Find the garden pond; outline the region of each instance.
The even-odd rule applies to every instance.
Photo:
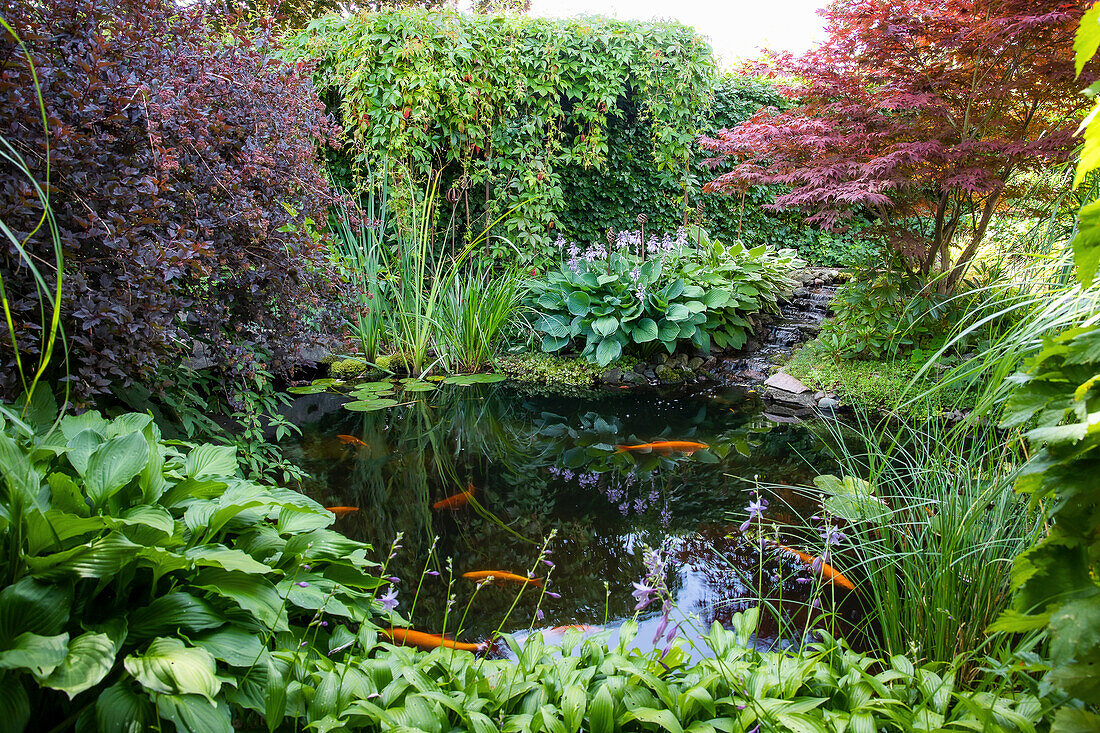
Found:
[[[756,486],[767,487],[769,523],[802,527],[817,505],[807,494],[775,486],[808,486],[816,475],[835,470],[819,431],[806,424],[777,424],[764,417],[759,395],[747,388],[682,389],[665,393],[627,389],[588,390],[567,398],[507,381],[402,393],[403,403],[382,410],[359,412],[342,409],[348,398],[328,393],[300,397],[291,408],[302,434],[287,453],[310,474],[302,490],[328,507],[355,507],[340,513],[334,528],[375,547],[381,562],[399,532],[401,546],[385,571],[398,579],[398,612],[410,618],[413,628],[435,633],[461,626],[459,641],[480,641],[497,629],[521,637],[536,630],[556,643],[571,625],[587,633],[612,632],[635,615],[634,583],[644,577],[643,549],[663,547],[669,560],[668,585],[675,598],[679,633],[692,641],[715,622],[727,624],[733,614],[755,605],[762,594],[782,610],[786,628],[804,628],[813,593],[829,594],[831,586],[808,581],[812,572],[805,562],[748,539],[740,531]],[[513,584],[480,586],[460,574],[489,569],[549,579],[545,588]],[[644,649],[665,644],[654,638],[659,603],[642,610],[636,645]],[[705,444],[707,448],[681,450],[621,449],[662,440]],[[757,645],[771,648],[786,642],[774,620],[762,625]],[[553,531],[547,563],[539,561],[540,550]]]

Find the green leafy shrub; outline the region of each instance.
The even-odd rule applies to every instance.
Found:
[[[518,202],[525,203],[506,223],[503,233],[525,252],[550,244],[556,217],[567,195],[562,185],[562,170],[569,165],[605,167],[609,122],[624,115],[625,105],[641,110],[647,120],[646,150],[666,178],[682,181],[698,129],[698,100],[705,98],[715,66],[709,46],[693,29],[676,23],[627,21],[604,18],[555,19],[505,15],[488,16],[406,9],[321,18],[289,42],[295,58],[316,60],[315,82],[332,108],[338,110],[349,136],[343,167],[354,170],[386,158],[397,169],[425,178],[440,167],[463,212],[489,221]]]
[[[75,723],[82,730],[144,730],[157,726],[157,718],[174,722],[177,730],[232,731],[232,718],[264,719],[272,730],[322,698],[322,690],[302,685],[297,675],[346,667],[337,649],[347,647],[380,606],[372,599],[380,582],[365,555],[370,548],[327,529],[334,516],[301,493],[240,479],[233,447],[165,443],[150,416],[131,412],[109,421],[96,412],[57,419],[52,401],[41,388],[33,401],[3,410],[0,436],[2,589],[0,593],[0,705],[5,730],[22,730],[33,717],[36,730]]]
[[[661,344],[670,354],[684,341],[708,352],[712,344],[722,348],[740,348],[747,340],[750,326],[747,315],[775,308],[781,290],[789,285],[788,272],[799,264],[789,249],[771,254],[764,245],[748,250],[740,242],[728,247],[697,228],[691,232],[691,245],[685,231],[675,240],[640,242],[640,233],[621,233],[606,255],[594,247],[583,253],[573,244],[564,252],[571,257],[542,281],[532,282],[528,303],[542,314],[533,327],[543,334],[542,349],[552,353],[571,346],[579,348],[581,356],[604,367],[634,345]],[[651,253],[648,260],[635,252],[644,246]]]

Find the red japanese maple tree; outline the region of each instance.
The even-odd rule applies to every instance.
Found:
[[[1088,101],[1080,95],[1073,62],[1073,34],[1089,0],[1056,3],[1049,0],[835,0],[822,12],[827,21],[828,40],[800,57],[779,54],[754,64],[755,72],[771,76],[797,105],[785,112],[767,108],[739,126],[702,141],[703,146],[738,165],[706,185],[709,191],[740,191],[749,185],[779,183],[790,188],[774,202],[777,208],[799,207],[811,213],[810,220],[831,228],[854,214],[873,214],[904,259],[907,269],[925,275],[944,273],[942,288],[951,289],[963,274],[1018,173],[1067,159],[1072,153],[1077,120]]]

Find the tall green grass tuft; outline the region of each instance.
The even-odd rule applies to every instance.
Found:
[[[987,628],[1011,601],[1010,572],[1013,557],[1035,544],[1042,532],[1041,520],[1012,489],[1021,457],[1018,444],[1006,444],[1003,434],[989,425],[957,430],[938,420],[886,429],[884,423],[861,418],[847,431],[833,425],[831,438],[843,475],[856,481],[818,481],[825,521],[839,520],[844,537],[835,553],[835,563],[853,582],[866,615],[866,633],[883,652],[930,661],[992,651],[990,647],[1010,641],[1008,637],[987,634]]]
[[[349,331],[359,342],[363,358],[369,362],[375,362],[384,340],[384,318],[387,311],[380,282],[382,252],[384,247],[383,236],[385,230],[386,194],[384,190],[381,205],[376,208],[373,198],[369,203],[364,220],[356,221],[347,209],[339,209],[333,217],[336,252],[342,273],[354,290],[356,310],[347,323]]]
[[[442,351],[448,354],[459,371],[476,372],[491,361],[506,326],[516,318],[524,295],[521,273],[515,267],[496,273],[491,263],[473,261],[455,277],[450,290],[442,302],[437,341]]]

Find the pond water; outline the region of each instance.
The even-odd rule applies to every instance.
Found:
[[[408,395],[409,403],[376,412],[350,412],[337,394],[300,397],[297,409],[315,418],[303,422],[301,439],[287,453],[311,474],[302,490],[328,507],[358,507],[337,519],[336,529],[374,545],[381,561],[399,531],[402,546],[386,571],[399,579],[399,610],[417,629],[435,633],[460,627],[459,641],[479,641],[498,629],[521,636],[536,630],[553,642],[563,626],[582,625],[586,633],[616,629],[634,614],[633,584],[644,576],[643,549],[662,547],[669,558],[668,584],[676,599],[682,635],[693,640],[714,622],[728,624],[732,614],[757,604],[759,595],[779,601],[788,622],[803,626],[813,587],[805,563],[765,551],[738,532],[754,487],[758,485],[806,485],[832,467],[818,436],[804,424],[777,424],[764,419],[758,396],[750,390],[729,388],[663,393],[610,389],[564,398],[505,383],[457,387]],[[487,569],[548,578],[547,590],[516,584],[480,586],[460,574]],[[768,521],[798,525],[795,514],[812,515],[813,505],[791,492],[768,507]],[[642,611],[636,646],[652,649],[657,605]],[[691,441],[707,448],[679,451],[616,448],[662,440]],[[783,643],[775,623],[763,623],[757,642],[764,647]],[[540,549],[551,533],[550,566],[539,562]]]

